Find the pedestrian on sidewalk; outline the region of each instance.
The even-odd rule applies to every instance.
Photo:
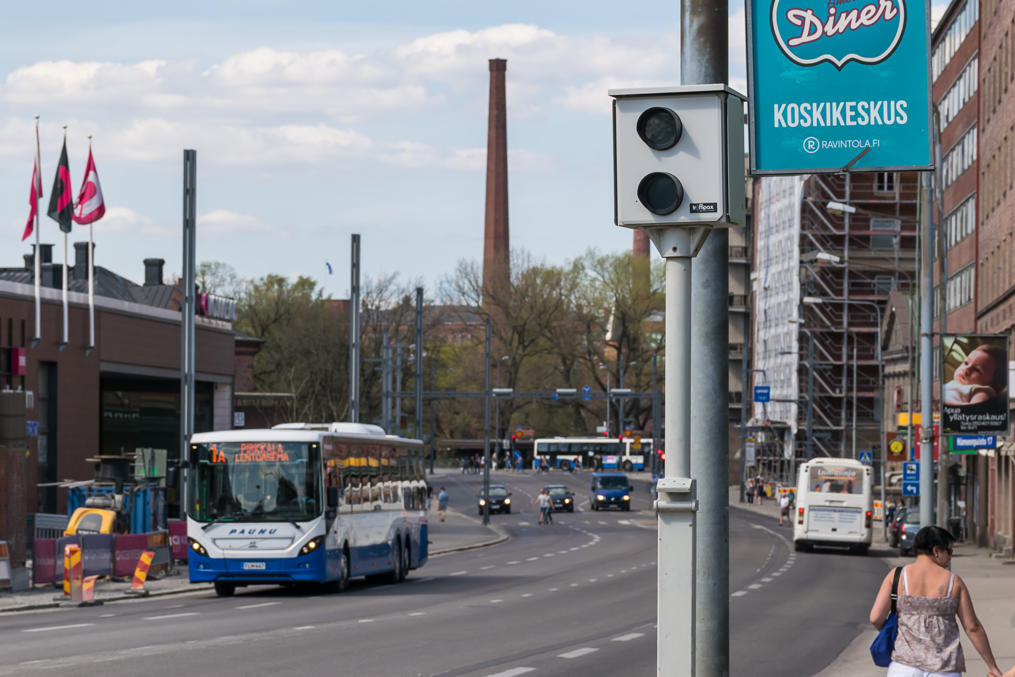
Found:
[[[753,504],[756,490],[755,489],[755,484],[753,479],[748,479],[746,483],[746,488],[745,493],[748,504]]]
[[[438,511],[440,522],[445,522],[448,502],[448,495],[444,487],[441,487],[438,497]]]
[[[757,501],[759,505],[763,505],[765,494],[764,478],[760,473],[756,478],[755,482]]]
[[[782,527],[784,518],[788,524],[792,524],[789,513],[790,507],[790,495],[788,491],[782,491],[779,501],[780,508],[779,525]]]
[[[985,630],[976,616],[968,589],[962,579],[949,571],[955,538],[949,531],[937,526],[925,526],[918,532],[914,541],[914,550],[917,554],[916,561],[902,569],[898,590],[897,605],[898,631],[886,677],[956,677],[966,669],[956,616],[971,642],[988,667],[988,677],[1003,677],[995,661]],[[870,613],[870,621],[879,631],[890,613],[893,570],[887,574],[881,585]]]
[[[533,503],[539,508],[539,517],[537,523],[540,525],[552,523],[551,509],[552,505],[548,490],[544,489],[539,490],[541,491]]]

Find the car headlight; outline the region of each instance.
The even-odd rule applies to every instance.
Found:
[[[511,502],[510,498],[507,498],[503,501],[505,505],[509,505]]]
[[[601,501],[605,500],[605,497],[602,495],[597,495],[596,498],[597,501]]]
[[[485,506],[486,504],[486,503],[485,499],[479,499],[479,505],[481,506]]]
[[[570,498],[564,498],[563,502],[566,504],[566,503],[570,503]]]
[[[299,553],[301,555],[306,555],[316,550],[319,546],[323,544],[325,537],[323,534],[312,539],[305,544],[304,544]]]
[[[621,498],[626,501],[630,500],[630,496],[629,495],[625,495]]]
[[[200,555],[208,557],[208,554],[205,548],[199,542],[192,538],[188,537],[189,547],[195,552]]]

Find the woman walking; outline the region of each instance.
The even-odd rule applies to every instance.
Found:
[[[1003,677],[994,659],[986,633],[975,614],[969,592],[962,579],[949,571],[955,538],[946,530],[937,526],[926,526],[919,531],[914,542],[916,561],[902,569],[897,592],[898,632],[886,677],[958,677],[966,668],[959,636],[958,619],[970,640],[988,667],[988,677]],[[893,571],[887,575],[881,585],[870,613],[870,622],[880,631],[890,612]]]

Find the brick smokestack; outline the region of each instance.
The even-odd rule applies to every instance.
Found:
[[[494,292],[508,283],[510,273],[509,264],[510,257],[508,211],[508,181],[505,84],[506,59],[489,59],[490,80],[486,192],[483,273],[483,290],[485,299],[488,291]]]
[[[633,255],[636,260],[644,259],[648,259],[650,254],[650,241],[646,232],[641,229],[633,229]]]

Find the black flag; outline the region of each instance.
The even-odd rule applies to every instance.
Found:
[[[73,198],[65,138],[51,193],[51,198],[48,209],[48,216],[58,222],[60,228],[63,232],[68,233],[72,232]]]

